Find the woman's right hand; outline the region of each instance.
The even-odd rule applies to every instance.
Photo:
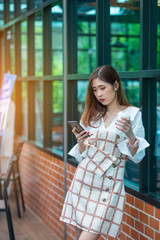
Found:
[[[76,132],[76,127],[74,127],[72,131],[75,136],[77,140],[78,146],[81,153],[86,149],[86,147],[84,143],[84,142],[88,137],[89,132],[87,132],[84,130],[79,133]]]

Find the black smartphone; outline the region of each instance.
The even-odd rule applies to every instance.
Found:
[[[86,130],[76,121],[68,121],[68,123],[72,128],[76,127],[76,132],[79,133],[84,130]]]

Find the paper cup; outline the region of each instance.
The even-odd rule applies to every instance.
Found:
[[[119,112],[118,115],[118,119],[121,119],[123,117],[130,119],[131,119],[130,115],[122,112]]]

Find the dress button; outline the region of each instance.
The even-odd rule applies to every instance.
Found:
[[[116,164],[112,164],[112,167],[115,168],[116,166]]]
[[[102,201],[105,202],[106,202],[106,198],[103,198]]]
[[[105,190],[105,191],[109,191],[109,190],[108,186]]]
[[[107,177],[111,180],[112,178],[112,176]]]

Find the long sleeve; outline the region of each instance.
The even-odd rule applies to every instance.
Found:
[[[132,130],[137,140],[138,138],[139,142],[139,146],[135,155],[133,157],[128,146],[127,147],[127,143],[128,139],[125,140],[118,144],[118,147],[121,152],[122,153],[128,155],[128,158],[133,161],[133,162],[138,163],[144,158],[145,154],[145,147],[146,149],[149,145],[149,143],[144,139],[145,137],[145,132],[142,121],[141,111],[139,110],[136,114],[132,122]]]

